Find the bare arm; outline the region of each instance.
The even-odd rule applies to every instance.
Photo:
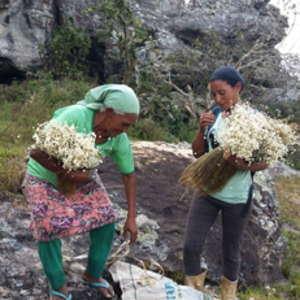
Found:
[[[195,158],[198,158],[205,154],[205,137],[206,139],[205,133],[198,129],[196,135],[193,140],[192,145],[193,154]]]
[[[84,172],[83,171],[73,172],[74,171],[69,172],[63,168],[55,158],[51,157],[46,153],[43,151],[39,149],[32,149],[30,153],[30,157],[36,161],[45,168],[50,171],[55,173],[60,176],[61,176],[72,182],[77,183],[83,184],[88,183],[91,179],[90,174],[88,171]]]
[[[232,165],[239,169],[248,170],[253,172],[265,170],[268,168],[268,165],[264,164],[253,164],[249,165],[244,159],[236,157],[235,155],[232,155],[227,152],[224,151],[224,158]]]
[[[214,121],[215,117],[212,113],[205,113],[200,116],[199,123],[199,128],[194,139],[192,143],[193,154],[195,158],[198,158],[204,154],[205,154],[205,133],[206,127],[211,125]]]
[[[128,213],[126,222],[124,226],[123,233],[123,238],[126,238],[126,236],[129,231],[130,234],[130,244],[132,244],[137,238],[138,234],[138,230],[136,224],[135,218],[136,210],[135,212],[136,206],[136,184],[135,173],[131,173],[133,174],[126,175],[122,174],[125,190],[127,199],[128,209]]]

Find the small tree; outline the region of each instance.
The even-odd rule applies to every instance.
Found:
[[[132,76],[135,74],[135,69],[137,62],[137,58],[136,49],[145,43],[147,36],[147,32],[141,28],[142,23],[138,18],[134,17],[133,13],[128,4],[123,0],[103,0],[100,5],[93,6],[85,10],[84,14],[97,11],[104,13],[105,17],[104,21],[107,29],[107,31],[98,31],[97,34],[100,42],[104,42],[109,38],[113,39],[115,44],[121,52],[119,53],[125,57],[125,68],[123,76],[123,81],[125,84],[129,84]]]
[[[81,28],[76,28],[73,17],[68,19],[70,20],[66,22],[55,31],[52,32],[50,45],[39,45],[39,51],[41,58],[44,62],[46,70],[52,72],[55,79],[61,78],[63,76],[76,74],[78,72],[87,72],[87,68],[84,62],[85,57],[87,56],[91,47],[91,40],[88,34]]]

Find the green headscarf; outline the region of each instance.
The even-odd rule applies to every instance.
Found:
[[[110,107],[119,112],[126,113],[139,114],[140,107],[139,105],[139,101],[136,95],[133,90],[129,87],[125,85],[121,84],[108,84],[106,85],[100,86],[92,89],[86,93],[84,100],[77,102],[77,104],[83,105],[93,110],[100,110],[100,108],[104,106],[106,107]]]

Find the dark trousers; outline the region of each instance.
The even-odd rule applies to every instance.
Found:
[[[242,217],[242,213],[246,204],[230,204],[207,195],[193,197],[189,211],[185,233],[184,252],[184,267],[186,275],[191,276],[196,276],[202,273],[200,265],[200,257],[207,234],[217,217],[220,210],[221,210],[222,214],[223,240],[222,238],[223,266],[223,276],[229,280],[234,281],[238,279],[240,267],[240,245],[242,236],[250,214],[251,208],[245,217]]]

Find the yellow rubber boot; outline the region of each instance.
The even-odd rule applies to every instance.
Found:
[[[221,293],[221,300],[235,300],[236,292],[238,281],[239,280],[233,281],[235,282],[230,281],[223,276],[222,278]]]
[[[199,291],[203,291],[205,279],[207,272],[207,270],[199,275],[195,276],[186,276],[185,279],[185,284],[188,286],[192,287],[197,290]]]

